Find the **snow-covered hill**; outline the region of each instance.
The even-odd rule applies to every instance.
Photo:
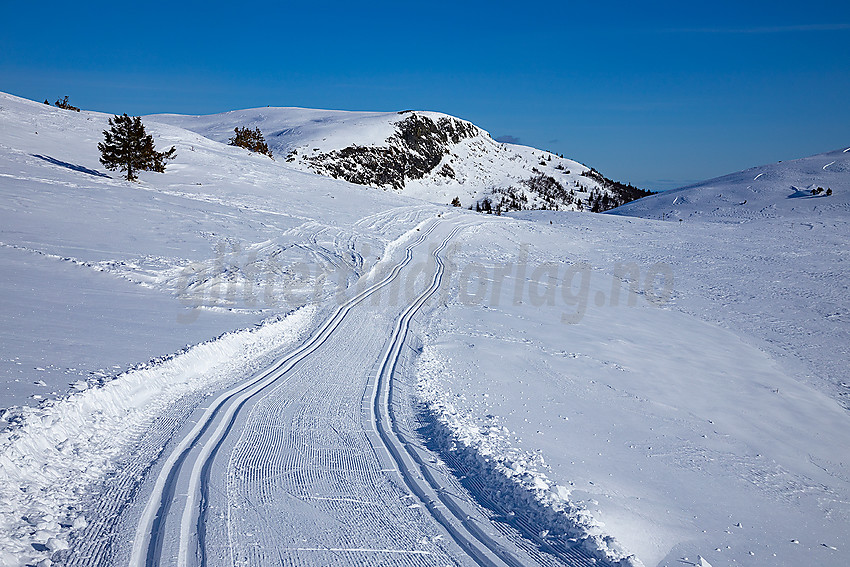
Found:
[[[846,218],[850,213],[850,147],[804,158],[755,167],[681,188],[646,197],[617,208],[612,214],[624,215],[663,220],[679,220],[698,219],[732,222],[762,218],[801,218],[811,216],[842,216]]]
[[[162,173],[142,172],[133,184],[102,168],[97,147],[110,114],[74,112],[0,93],[0,566],[49,565],[123,565],[150,532],[138,517],[148,518],[160,478],[180,478],[181,449],[206,420],[220,420],[200,433],[217,435],[241,405],[243,388],[288,384],[276,408],[289,407],[303,423],[292,431],[275,415],[254,430],[295,435],[296,447],[265,439],[248,442],[249,453],[257,449],[263,476],[277,482],[281,502],[297,502],[304,485],[281,489],[280,480],[302,482],[305,477],[266,470],[295,457],[317,482],[304,506],[277,509],[271,525],[261,516],[263,546],[257,547],[251,517],[240,517],[238,543],[216,531],[219,520],[242,507],[223,497],[245,479],[248,491],[267,487],[230,468],[229,452],[212,477],[229,485],[203,501],[229,513],[210,512],[209,544],[231,546],[231,553],[285,553],[316,565],[328,564],[327,552],[338,561],[410,565],[410,558],[433,558],[441,564],[473,565],[460,544],[471,537],[484,555],[495,557],[489,547],[524,558],[544,555],[516,529],[496,528],[490,512],[465,495],[452,521],[432,509],[433,499],[462,496],[449,469],[442,468],[443,481],[422,488],[423,480],[406,475],[418,488],[407,492],[377,446],[376,418],[361,410],[362,401],[379,395],[371,368],[381,360],[387,338],[403,339],[401,322],[428,311],[419,283],[436,266],[437,252],[468,225],[496,219],[314,174],[210,139],[180,127],[144,119],[159,148],[175,145],[178,157]],[[547,518],[571,530],[548,539],[567,553],[601,560],[628,556],[600,537],[593,521],[572,525],[582,509],[573,507],[570,516],[525,499],[523,485],[516,484],[521,507],[550,509]],[[382,424],[392,410],[403,423],[415,423],[418,404],[411,394],[384,394],[395,406],[381,408]],[[333,514],[338,530],[295,528],[280,519],[288,512],[309,527]],[[407,360],[385,365],[399,374],[382,378],[381,389],[412,373]],[[294,352],[300,354],[299,376],[277,369]],[[470,516],[490,533],[458,535]],[[161,497],[177,515],[180,507],[165,490]],[[413,352],[402,341],[385,355]],[[255,425],[236,426],[228,444]],[[225,411],[213,411],[214,403],[236,399]],[[178,499],[194,491],[188,486],[173,493]],[[428,490],[433,498],[416,497],[415,490]],[[199,455],[215,456],[212,442]],[[169,523],[160,533],[176,534]],[[304,547],[305,535],[318,539]]]
[[[102,168],[96,148],[109,114],[67,111],[0,93],[0,566],[185,564],[584,565],[843,565],[850,522],[850,352],[846,196],[845,152],[741,174],[721,188],[681,190],[699,214],[669,216],[673,192],[637,202],[649,218],[540,210],[487,216],[444,205],[462,185],[446,177],[439,206],[406,195],[432,196],[438,177],[403,178],[405,188],[380,190],[313,173],[311,169],[359,163],[358,175],[379,175],[358,160],[371,154],[427,158],[429,142],[447,149],[470,179],[526,179],[525,167],[549,168],[548,154],[495,143],[468,123],[431,113],[361,114],[285,109],[242,111],[210,117],[148,117],[143,120],[159,148],[177,146],[177,157],[163,173],[143,172],[136,184]],[[225,145],[234,126],[261,126],[278,159]],[[398,123],[412,117],[430,134],[406,141]],[[349,161],[333,157],[365,139],[375,143]],[[810,199],[804,191],[821,183],[834,194]],[[802,192],[759,214],[787,191],[788,184]],[[714,214],[716,194],[735,196]],[[315,161],[286,161],[290,149]]]
[[[0,359],[0,374],[10,378],[1,387],[2,407],[24,403],[28,397],[50,398],[66,390],[68,382],[115,374],[131,365],[213,337],[225,331],[255,323],[298,306],[295,297],[311,295],[316,278],[327,275],[322,294],[331,294],[370,267],[389,239],[410,228],[388,222],[371,229],[353,224],[367,216],[409,204],[431,209],[419,201],[295,170],[283,163],[218,143],[178,127],[144,121],[160,148],[176,145],[177,157],[164,174],[142,172],[139,183],[129,183],[101,166],[97,147],[110,115],[94,112],[73,112],[0,93],[0,189],[1,193],[0,254],[6,267],[0,276],[5,323],[0,326],[0,340],[10,353]],[[273,301],[267,301],[267,283],[280,293]],[[135,313],[131,318],[110,315],[118,309]],[[67,333],[78,326],[88,329],[86,333]],[[290,267],[310,265],[309,270]]]
[[[406,111],[394,113],[349,112],[290,108],[259,108],[206,116],[154,115],[150,119],[183,127],[215,140],[227,142],[236,127],[260,128],[276,158],[301,169],[360,184],[394,191],[431,202],[447,204],[457,198],[464,207],[482,206],[497,211],[536,209],[569,210],[606,210],[644,195],[636,188],[611,181],[596,171],[575,161],[529,147],[497,142],[485,131],[469,122],[437,112]]]

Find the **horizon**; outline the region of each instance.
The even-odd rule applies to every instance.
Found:
[[[706,7],[683,7],[669,3],[638,7],[623,3],[601,7],[549,5],[521,11],[505,3],[473,3],[453,8],[431,5],[427,10],[381,3],[359,8],[336,3],[321,7],[257,5],[238,12],[224,4],[155,5],[145,14],[133,14],[131,9],[94,2],[71,12],[43,12],[33,5],[11,5],[0,45],[0,73],[5,79],[0,90],[39,102],[69,96],[71,103],[85,109],[117,114],[209,114],[270,105],[367,111],[433,110],[471,121],[497,139],[535,147],[582,162],[613,179],[655,191],[680,187],[754,166],[819,154],[850,144],[846,130],[850,114],[842,96],[850,91],[850,76],[842,51],[850,36],[850,7],[832,2],[808,3],[804,19],[792,3],[771,4],[771,10],[725,2]],[[280,34],[257,28],[259,22],[282,22]]]

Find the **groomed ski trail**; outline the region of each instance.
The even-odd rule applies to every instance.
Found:
[[[137,523],[128,555],[130,567],[249,565],[475,565],[482,567],[573,564],[493,522],[494,515],[480,508],[409,430],[399,426],[393,412],[393,382],[398,371],[404,372],[400,359],[413,318],[439,290],[444,277],[446,247],[464,226],[456,217],[421,221],[416,238],[404,247],[404,256],[384,276],[338,306],[305,342],[264,371],[219,395],[202,413],[192,428],[172,449],[153,479]],[[425,252],[422,246],[437,235],[439,244]]]
[[[189,488],[181,517],[179,565],[186,565],[189,557],[189,543],[192,515],[197,513],[200,484],[200,471],[225,434],[231,428],[234,416],[247,400],[282,378],[298,363],[321,346],[353,307],[398,277],[399,272],[412,260],[412,249],[424,242],[437,225],[433,223],[416,241],[407,246],[404,259],[394,266],[389,274],[337,308],[333,314],[307,342],[270,368],[249,380],[225,392],[209,405],[194,427],[170,453],[156,479],[155,485],[137,527],[129,564],[135,566],[158,564],[163,534],[163,521],[171,506],[178,474],[184,466],[191,469]],[[191,465],[185,461],[191,459]]]
[[[412,318],[419,310],[438,290],[444,273],[444,263],[439,254],[460,228],[455,228],[434,252],[433,257],[436,263],[436,269],[430,284],[402,314],[398,319],[387,349],[381,361],[372,392],[372,423],[379,435],[384,448],[394,461],[401,479],[410,490],[428,510],[432,517],[451,535],[453,540],[480,566],[487,567],[506,565],[513,567],[522,567],[522,563],[511,553],[503,549],[500,544],[476,525],[475,521],[442,494],[443,490],[416,451],[404,438],[394,422],[391,409],[392,381]]]

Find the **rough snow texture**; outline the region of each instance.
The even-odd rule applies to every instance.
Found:
[[[769,565],[842,564],[850,518],[848,328],[847,150],[759,168],[636,202],[609,215],[521,212],[500,218],[463,212],[471,225],[450,248],[440,301],[412,329],[426,344],[420,364],[421,393],[440,425],[435,434],[482,478],[482,488],[517,513],[554,528],[538,538],[570,537],[599,558],[659,565]],[[502,187],[526,188],[540,206],[557,186],[533,181],[533,167],[563,184],[594,181],[587,168],[530,148],[501,145],[461,120],[433,135],[434,148],[416,147],[399,136],[398,123],[416,116],[438,125],[443,115],[432,113],[377,114],[262,108],[207,117],[148,116],[144,122],[160,147],[177,146],[177,157],[164,174],[143,173],[139,184],[112,178],[98,164],[96,148],[108,115],[67,111],[0,94],[0,345],[4,426],[0,451],[0,562],[18,565],[67,556],[67,545],[108,556],[105,545],[128,551],[112,528],[157,455],[209,393],[262,363],[297,337],[315,308],[319,321],[340,292],[387,260],[422,223],[447,209],[406,198],[408,194],[445,204],[458,195],[465,207]],[[308,172],[345,163],[325,157],[354,146],[414,152],[423,160],[403,178],[390,171],[385,192]],[[236,126],[261,127],[277,160],[225,144]],[[367,332],[353,320],[339,351],[381,350],[382,331]],[[303,386],[295,392],[318,403],[335,397],[337,367],[325,374],[329,395]],[[365,378],[374,362],[351,357],[327,360]],[[343,438],[327,428],[308,432],[320,443]],[[298,535],[266,526],[268,537],[294,538]],[[246,549],[262,552],[252,532],[245,534]],[[431,171],[436,147],[444,143],[448,151]],[[323,410],[359,414],[357,403]],[[382,316],[363,315],[380,328],[392,325]],[[267,321],[255,332],[222,333]],[[261,435],[261,428],[247,426],[244,436]],[[293,405],[299,423],[313,423]],[[811,195],[820,185],[833,194]],[[364,494],[348,494],[354,506]]]
[[[545,460],[539,451],[534,452],[517,448],[511,441],[512,432],[495,416],[489,414],[482,418],[470,410],[458,410],[450,396],[437,385],[442,381],[457,381],[446,363],[433,346],[426,346],[419,358],[417,366],[418,393],[434,423],[428,432],[434,436],[431,441],[463,464],[465,474],[478,477],[496,497],[501,508],[512,514],[523,518],[523,522],[534,528],[541,540],[554,545],[565,542],[578,542],[590,556],[607,564],[638,567],[644,565],[639,559],[625,550],[613,537],[605,533],[604,526],[586,507],[571,500],[569,488],[555,483],[547,476]]]
[[[16,566],[36,562],[66,548],[74,532],[101,518],[86,518],[80,507],[88,500],[90,491],[107,475],[115,472],[116,464],[149,429],[152,421],[178,400],[214,391],[257,369],[255,364],[272,353],[295,343],[309,327],[315,308],[306,307],[279,321],[269,323],[255,330],[227,334],[215,340],[195,346],[167,360],[133,370],[100,387],[89,388],[38,408],[24,407],[15,412],[15,425],[0,433],[0,542],[0,565]]]

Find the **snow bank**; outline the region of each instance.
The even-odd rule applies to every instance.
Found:
[[[111,470],[115,461],[142,435],[152,419],[170,405],[190,393],[211,392],[237,377],[255,371],[250,363],[263,359],[275,350],[295,343],[309,327],[316,309],[310,305],[254,329],[229,333],[209,342],[194,346],[168,359],[129,371],[100,387],[87,389],[38,408],[26,407],[5,411],[2,418],[10,423],[0,435],[0,566],[15,566],[38,562],[67,547],[72,532],[87,525],[87,521],[77,510],[87,490]]]
[[[569,488],[553,483],[541,469],[546,467],[541,454],[524,451],[512,446],[510,439],[512,431],[499,424],[497,416],[488,415],[485,423],[471,413],[458,411],[447,394],[439,389],[436,378],[448,371],[436,348],[426,345],[417,362],[417,390],[430,415],[433,439],[445,454],[449,450],[468,474],[482,479],[490,492],[498,494],[504,507],[522,517],[527,528],[533,528],[533,533],[525,535],[553,542],[559,540],[578,544],[595,559],[625,567],[643,567],[642,562],[623,548],[614,538],[604,532],[602,523],[595,519],[586,508],[571,501]]]

